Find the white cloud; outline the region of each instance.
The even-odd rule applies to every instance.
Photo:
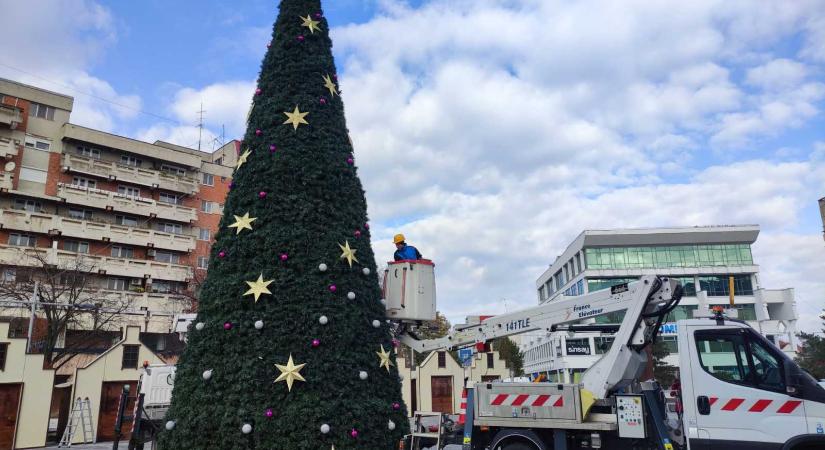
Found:
[[[69,0],[57,2],[38,0],[23,2],[8,0],[0,0],[0,9],[3,13],[3,31],[11,43],[0,48],[0,75],[14,80],[71,95],[75,98],[72,122],[107,131],[116,131],[124,120],[133,119],[141,107],[141,99],[136,95],[121,94],[109,83],[89,74],[89,67],[102,57],[103,53],[116,42],[116,31],[113,17],[107,8],[92,0]]]

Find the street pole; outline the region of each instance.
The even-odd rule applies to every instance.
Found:
[[[35,320],[36,316],[36,307],[39,295],[38,296],[39,288],[39,282],[36,280],[34,289],[31,300],[31,313],[29,322],[27,338],[26,353],[31,353],[31,347],[34,325]]]

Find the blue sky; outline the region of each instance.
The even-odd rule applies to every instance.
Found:
[[[335,0],[325,2],[350,128],[377,238],[386,240],[401,230],[438,263],[441,309],[454,321],[468,314],[501,312],[505,297],[510,308],[535,303],[534,280],[583,229],[752,223],[763,227],[754,251],[762,272],[759,283],[766,288],[795,287],[804,329],[819,327],[818,313],[825,303],[825,253],[816,201],[825,194],[825,0],[781,1],[701,0],[674,5],[672,1],[450,0]],[[207,149],[225,126],[227,138],[239,137],[277,8],[274,1],[107,2],[92,0],[0,0],[16,45],[0,48],[0,75],[76,96],[74,122],[145,140],[162,139],[189,146],[197,144],[196,111],[204,102]],[[392,245],[377,239],[374,244],[379,259],[391,257]],[[86,94],[102,97],[127,108],[96,100]]]

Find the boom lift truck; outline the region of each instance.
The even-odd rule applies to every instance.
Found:
[[[802,450],[825,449],[825,390],[786,355],[746,323],[716,311],[705,318],[678,321],[679,373],[684,410],[677,426],[668,425],[664,393],[654,381],[640,380],[648,359],[646,348],[654,342],[665,316],[677,306],[682,296],[682,287],[674,280],[653,276],[578,297],[567,297],[520,311],[495,316],[477,324],[458,325],[443,339],[417,340],[415,330],[422,322],[435,319],[435,290],[432,264],[413,261],[391,262],[384,276],[384,295],[388,316],[400,341],[419,352],[457,348],[531,331],[599,331],[616,333],[613,346],[583,376],[580,384],[544,383],[480,383],[468,387],[466,419],[462,445],[464,450],[557,450],[580,449],[699,450]],[[623,322],[611,325],[581,325],[579,321],[625,310]]]

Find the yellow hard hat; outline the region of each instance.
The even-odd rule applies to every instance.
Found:
[[[405,238],[403,234],[396,234],[393,240],[395,244],[401,243],[405,241]]]

